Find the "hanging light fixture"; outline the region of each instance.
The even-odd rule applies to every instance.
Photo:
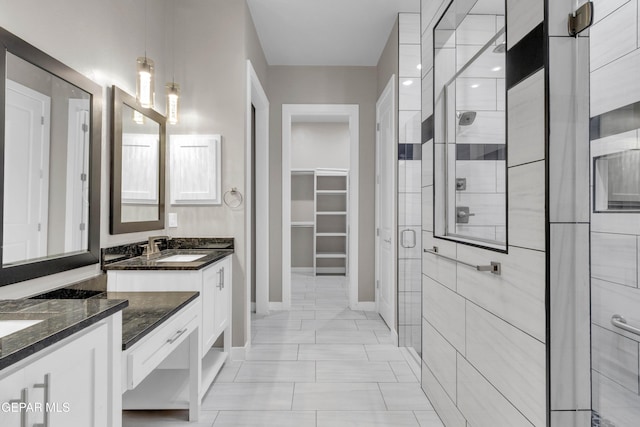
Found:
[[[172,81],[171,83],[167,83],[166,87],[167,103],[167,119],[170,124],[177,124],[179,119],[179,85]]]
[[[147,35],[147,0],[145,0],[145,14],[144,18],[145,22],[144,28],[145,52],[144,57],[137,57],[136,98],[142,107],[147,108],[153,108],[155,103],[154,61],[147,57],[146,51]]]
[[[171,28],[172,52],[172,81],[166,84],[166,113],[168,122],[173,125],[177,124],[179,119],[179,105],[180,87],[175,81],[175,3],[172,1],[172,24]]]
[[[146,57],[146,53],[145,56],[137,58],[137,78],[136,93],[137,99],[141,106],[145,108],[154,108],[155,91],[154,88],[155,84],[154,79],[154,61]]]

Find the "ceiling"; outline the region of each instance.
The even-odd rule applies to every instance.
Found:
[[[375,66],[383,50],[398,12],[420,12],[420,0],[247,0],[267,60],[270,65],[317,65],[340,66]]]

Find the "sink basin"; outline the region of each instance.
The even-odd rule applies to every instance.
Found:
[[[43,320],[0,320],[0,338],[1,338],[41,322]]]
[[[172,255],[167,257],[156,260],[156,262],[190,262],[195,261],[206,256],[206,254],[178,254]]]

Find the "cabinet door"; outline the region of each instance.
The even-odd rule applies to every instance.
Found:
[[[228,326],[229,317],[229,301],[231,285],[231,266],[230,257],[226,257],[219,265],[218,270],[218,282],[215,288],[214,308],[215,330],[216,337]]]
[[[42,411],[30,414],[29,423],[42,423],[47,426],[54,427],[83,426],[107,427],[108,415],[108,353],[108,328],[105,323],[91,331],[25,367],[25,380],[29,388],[29,402],[42,405]],[[49,417],[47,424],[45,417]]]
[[[0,409],[0,426],[15,426],[17,427],[21,425],[21,413],[18,405],[20,401],[28,400],[28,396],[23,394],[28,391],[24,378],[24,370],[20,370],[10,375],[0,378],[0,403],[2,406]]]
[[[202,300],[202,326],[201,347],[202,345],[201,357],[203,357],[213,345],[216,339],[215,306],[215,301],[217,287],[219,280],[219,264],[217,263],[203,271],[203,279],[201,296]]]

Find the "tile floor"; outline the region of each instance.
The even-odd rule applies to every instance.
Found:
[[[272,313],[266,316],[254,316],[252,324],[252,345],[244,361],[231,361],[225,365],[203,400],[199,423],[187,423],[187,411],[124,411],[123,422],[124,427],[171,426],[222,427],[443,427],[441,422],[423,393],[416,374],[399,349],[393,345],[388,329],[377,313],[348,310],[347,291],[344,277],[295,274],[292,281],[292,310]]]

